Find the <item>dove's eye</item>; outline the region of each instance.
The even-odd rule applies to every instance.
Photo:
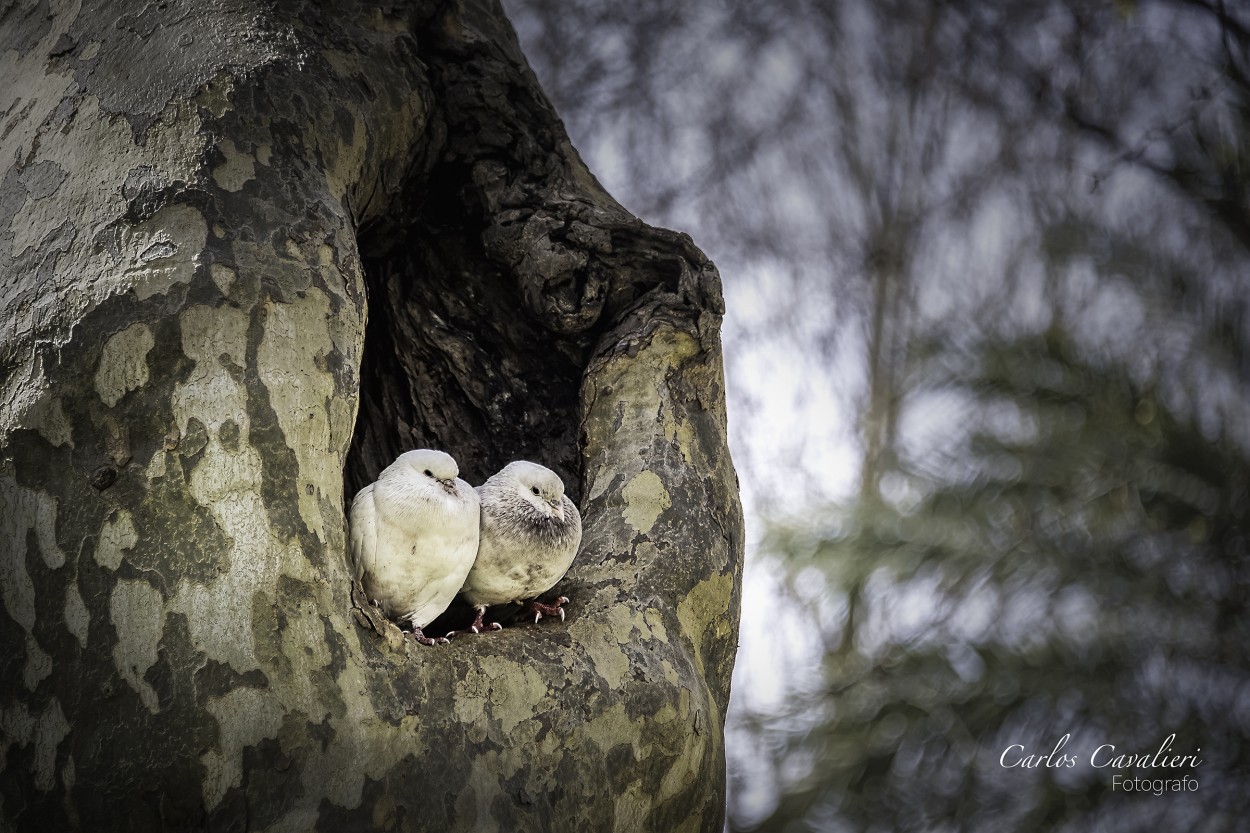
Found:
[[[431,470],[427,469],[423,471],[426,476],[433,477]]]
[[[540,489],[536,487],[532,487],[531,492],[535,495],[540,495]]]

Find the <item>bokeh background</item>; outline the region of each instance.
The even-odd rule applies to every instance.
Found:
[[[721,267],[729,311],[724,328],[733,452],[742,480],[750,536],[741,643],[729,721],[730,825],[735,830],[890,831],[1250,830],[1250,518],[1250,3],[1230,0],[946,0],[506,0],[528,57],[590,167],[626,206],[651,223],[688,231]],[[1150,753],[1174,732],[1173,751],[1200,757],[1198,768],[1119,774],[1196,779],[1198,790],[1145,795],[1112,788],[1113,771],[1089,765],[1095,747]],[[1045,756],[1066,734],[1076,767],[1003,768],[999,757],[1011,743]]]

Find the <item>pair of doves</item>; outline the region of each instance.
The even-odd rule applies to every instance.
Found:
[[[569,568],[580,544],[582,531],[579,510],[564,493],[564,484],[556,473],[539,464],[525,461],[512,462],[476,489],[458,477],[458,467],[452,456],[437,450],[421,449],[405,452],[354,497],[350,512],[351,540],[356,575],[366,593],[389,617],[409,624],[416,639],[423,644],[446,643],[446,638],[430,639],[421,630],[446,610],[459,591],[478,612],[471,631],[480,632],[487,606],[528,602],[536,622],[544,615],[564,614],[565,596],[548,606],[535,598],[553,587]],[[488,627],[499,630],[502,626],[492,621]]]

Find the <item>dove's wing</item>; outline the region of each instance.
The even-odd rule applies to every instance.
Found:
[[[373,571],[376,559],[378,518],[373,496],[374,484],[370,484],[360,491],[353,501],[350,512],[351,542],[356,579],[362,580],[365,573]]]

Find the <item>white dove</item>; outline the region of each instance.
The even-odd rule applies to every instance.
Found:
[[[356,575],[369,599],[376,601],[388,616],[410,624],[417,641],[427,645],[448,640],[427,638],[421,630],[447,608],[472,568],[479,544],[480,500],[473,488],[458,476],[458,467],[452,457],[442,451],[423,449],[404,452],[380,474],[378,480],[355,495],[350,511],[351,541]]]
[[[580,514],[577,508],[564,493],[564,484],[556,473],[541,465],[525,461],[512,462],[477,489],[481,502],[481,534],[477,557],[462,589],[464,596],[478,611],[472,630],[479,633],[487,606],[531,600],[528,607],[537,621],[544,615],[565,615],[561,606],[569,600],[561,595],[552,605],[540,603],[535,598],[553,587],[568,570],[578,550],[582,533]],[[492,621],[490,627],[500,629],[500,625]]]

